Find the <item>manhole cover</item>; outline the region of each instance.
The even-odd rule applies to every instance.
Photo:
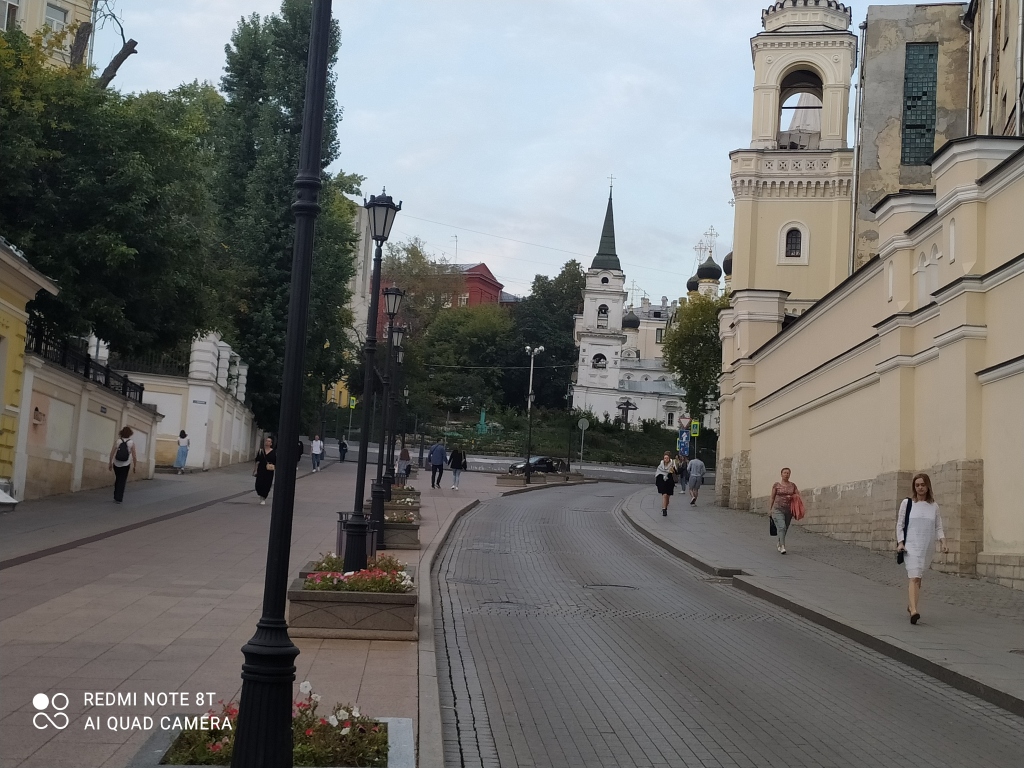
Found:
[[[631,585],[611,584],[584,584],[584,588],[596,589],[599,588],[613,588],[634,590],[638,590],[639,588]]]

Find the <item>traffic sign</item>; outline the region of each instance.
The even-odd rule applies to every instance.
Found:
[[[585,418],[580,418],[577,424],[578,428],[582,431],[584,431],[588,429],[590,425],[589,421]]]
[[[355,409],[357,402],[357,398],[353,396],[350,396],[349,404],[349,408],[351,409]]]
[[[700,433],[700,422],[695,419],[691,421],[690,428],[690,433],[691,437],[698,437]]]

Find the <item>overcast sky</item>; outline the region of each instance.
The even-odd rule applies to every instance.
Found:
[[[535,273],[554,275],[570,257],[589,263],[597,249],[608,193],[608,176],[613,174],[617,247],[629,287],[635,280],[638,296],[679,298],[694,267],[694,246],[711,225],[720,233],[716,261],[730,249],[733,227],[728,152],[749,144],[752,75],[749,38],[760,31],[761,0],[434,0],[334,1],[334,16],[343,28],[336,95],[345,112],[339,132],[342,169],[365,176],[364,193],[387,192],[404,201],[391,240],[419,236],[437,254],[453,260],[457,235],[459,263],[485,261],[509,292],[526,294]],[[241,16],[276,12],[281,0],[118,0],[127,36],[138,39],[138,52],[122,68],[113,85],[125,91],[165,90],[196,79],[219,84],[227,41]],[[93,61],[101,69],[121,44],[110,26],[98,34]],[[867,7],[854,7],[854,32]]]

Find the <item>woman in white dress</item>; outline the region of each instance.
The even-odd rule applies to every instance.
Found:
[[[938,507],[934,501],[930,479],[927,474],[921,473],[913,477],[913,498],[910,508],[909,521],[906,516],[909,499],[904,499],[900,506],[896,529],[897,549],[905,553],[904,558],[909,580],[909,599],[908,610],[912,624],[916,624],[920,618],[918,607],[923,572],[929,568],[935,551],[935,542],[938,538],[942,553],[948,552]]]

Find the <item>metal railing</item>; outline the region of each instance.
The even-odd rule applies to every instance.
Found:
[[[187,356],[179,354],[167,353],[150,353],[150,354],[128,357],[123,357],[111,354],[107,364],[112,368],[121,371],[182,377],[187,377],[189,372],[189,361]]]
[[[33,325],[29,325],[26,336],[26,352],[34,354],[49,362],[84,378],[98,385],[118,393],[127,399],[140,403],[143,401],[144,385],[133,382],[127,377],[112,370],[109,365],[102,365],[95,362],[87,352],[82,351],[80,344],[73,340],[58,338]]]

